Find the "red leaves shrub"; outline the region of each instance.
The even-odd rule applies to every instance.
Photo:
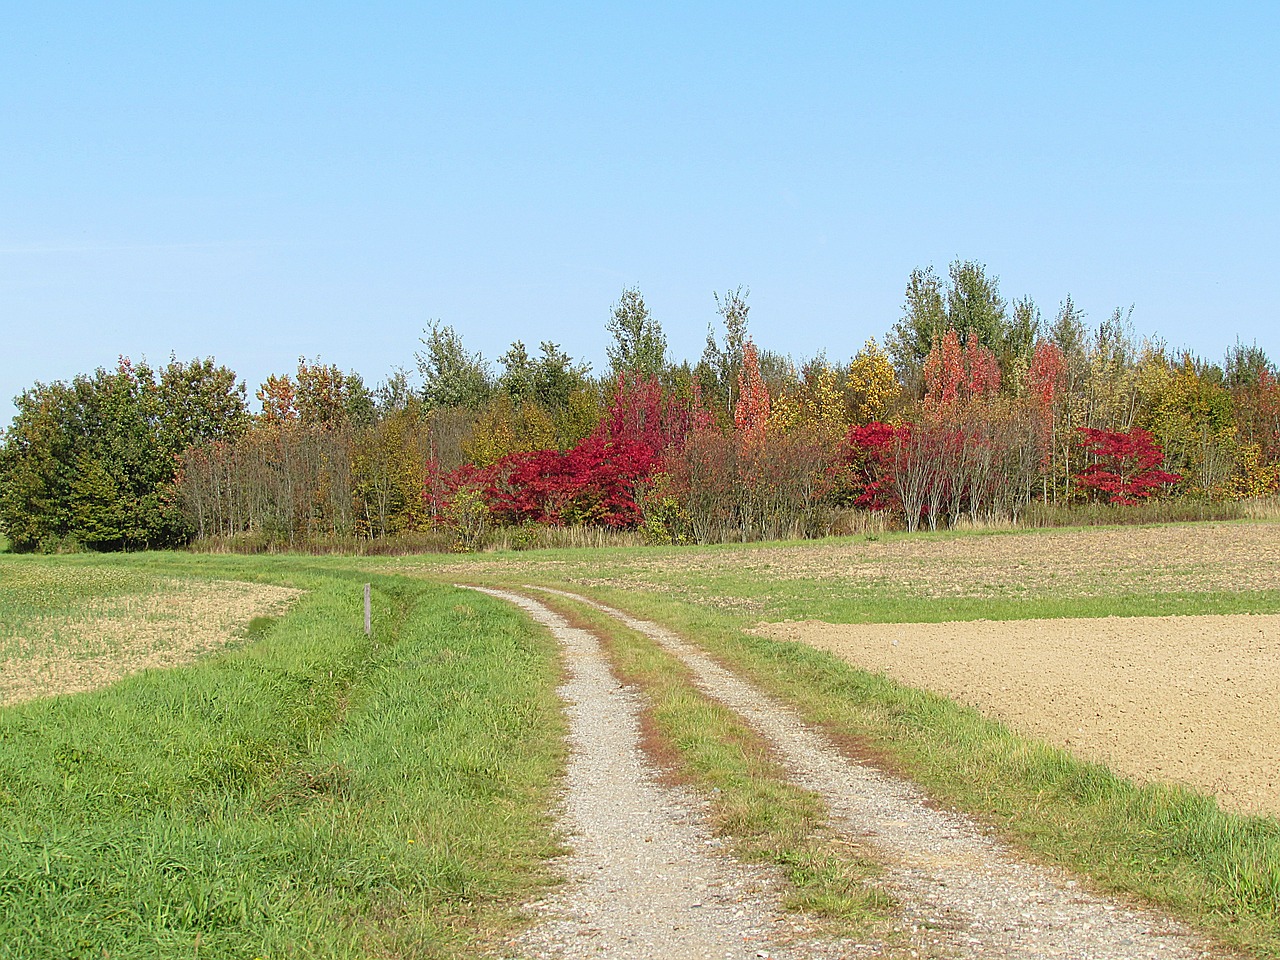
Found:
[[[898,428],[884,422],[873,422],[865,425],[851,427],[846,437],[843,478],[844,491],[841,499],[859,508],[876,511],[890,509],[895,503],[892,482],[893,451],[899,432]]]
[[[1164,460],[1164,454],[1150,432],[1137,427],[1127,433],[1079,428],[1086,449],[1095,461],[1076,478],[1080,486],[1106,496],[1111,504],[1131,505],[1150,497],[1162,486],[1178,482],[1182,477],[1159,469]]]
[[[495,519],[508,525],[531,521],[550,525],[579,524],[629,529],[638,525],[642,515],[636,500],[636,485],[649,476],[658,462],[658,454],[640,439],[624,438],[609,441],[594,435],[566,452],[549,450],[509,455],[494,465],[485,494]]]
[[[637,487],[659,467],[665,449],[682,441],[696,412],[685,405],[664,401],[659,383],[653,378],[630,381],[619,375],[611,405],[591,436],[567,451],[546,450],[509,454],[483,470],[467,464],[442,477],[436,470],[424,495],[436,519],[448,516],[448,507],[462,489],[477,489],[495,521],[512,525],[533,522],[551,525],[582,524],[632,530],[641,522],[641,509],[637,502]]]

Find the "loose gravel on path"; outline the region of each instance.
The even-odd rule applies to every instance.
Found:
[[[686,791],[665,787],[641,750],[640,697],[634,689],[619,685],[595,636],[575,627],[538,602],[505,591],[482,591],[518,605],[536,621],[547,626],[565,648],[569,678],[559,691],[567,706],[571,748],[563,812],[572,852],[564,867],[571,880],[563,890],[530,907],[540,921],[502,952],[508,958],[626,958],[632,960],[698,960],[702,958],[831,958],[872,954],[851,944],[805,943],[803,922],[780,911],[778,879],[767,869],[740,864],[721,852],[704,825],[698,802]]]
[[[800,785],[819,792],[828,803],[837,828],[869,841],[881,851],[888,866],[888,885],[903,906],[907,926],[918,948],[938,956],[1046,958],[1193,958],[1219,955],[1210,945],[1183,925],[1085,891],[1063,872],[1025,862],[965,816],[933,809],[915,786],[847,759],[825,737],[801,723],[794,712],[742,681],[665,628],[570,593],[548,591],[590,605],[661,644],[690,668],[703,692],[738,712],[772,743]],[[640,811],[624,813],[610,798],[580,795],[582,785],[571,778],[569,805],[576,819],[604,818],[625,833],[617,840],[637,845],[622,823]],[[591,706],[583,738],[614,736],[605,729],[625,721]],[[573,895],[572,908],[589,912],[602,909],[585,888]],[[581,694],[575,694],[575,727],[582,725]],[[652,902],[660,918],[668,908],[661,900]],[[671,922],[683,925],[688,914],[673,914]],[[678,950],[662,956],[702,956]],[[531,612],[541,606],[519,600]],[[688,863],[688,869],[699,874],[704,868]],[[677,880],[663,880],[662,887],[673,887]],[[640,803],[652,812],[655,800]]]

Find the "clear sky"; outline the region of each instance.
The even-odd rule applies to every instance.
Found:
[[[602,369],[609,311],[624,286],[638,283],[678,358],[697,359],[715,310],[711,291],[749,285],[752,333],[763,348],[843,359],[896,322],[911,268],[963,258],[984,261],[1008,298],[1031,295],[1049,317],[1068,292],[1092,324],[1133,303],[1135,329],[1218,360],[1237,336],[1280,356],[1275,290],[1280,254],[1280,4],[1266,3],[411,3],[47,3],[7,4],[0,44],[0,425],[13,416],[9,399],[36,381],[65,380],[126,355],[158,362],[211,355],[244,377],[251,393],[268,373],[291,371],[302,354],[360,372],[372,387],[398,364],[411,368],[422,329],[433,318],[455,327],[469,347],[495,359],[513,339],[554,341]]]

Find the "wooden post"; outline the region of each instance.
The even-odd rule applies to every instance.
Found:
[[[364,629],[366,636],[371,636],[371,584],[367,583],[364,586]]]

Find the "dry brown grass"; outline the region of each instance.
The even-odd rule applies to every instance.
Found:
[[[0,706],[41,697],[96,689],[140,670],[172,667],[188,663],[242,635],[253,618],[279,615],[303,592],[296,589],[235,581],[194,582],[174,579],[158,581],[148,594],[87,599],[74,613],[43,616],[23,622],[16,632],[8,633],[0,650]]]
[[[781,545],[761,544],[737,548],[643,551],[600,559],[544,557],[534,553],[498,558],[476,557],[433,566],[432,574],[461,577],[526,577],[629,590],[672,592],[703,603],[749,611],[760,607],[759,598],[713,589],[716,582],[796,583],[922,599],[953,598],[997,599],[1046,597],[1070,599],[1142,594],[1236,592],[1280,589],[1280,525],[1270,522],[1228,522],[1156,526],[956,535],[887,536]]]

